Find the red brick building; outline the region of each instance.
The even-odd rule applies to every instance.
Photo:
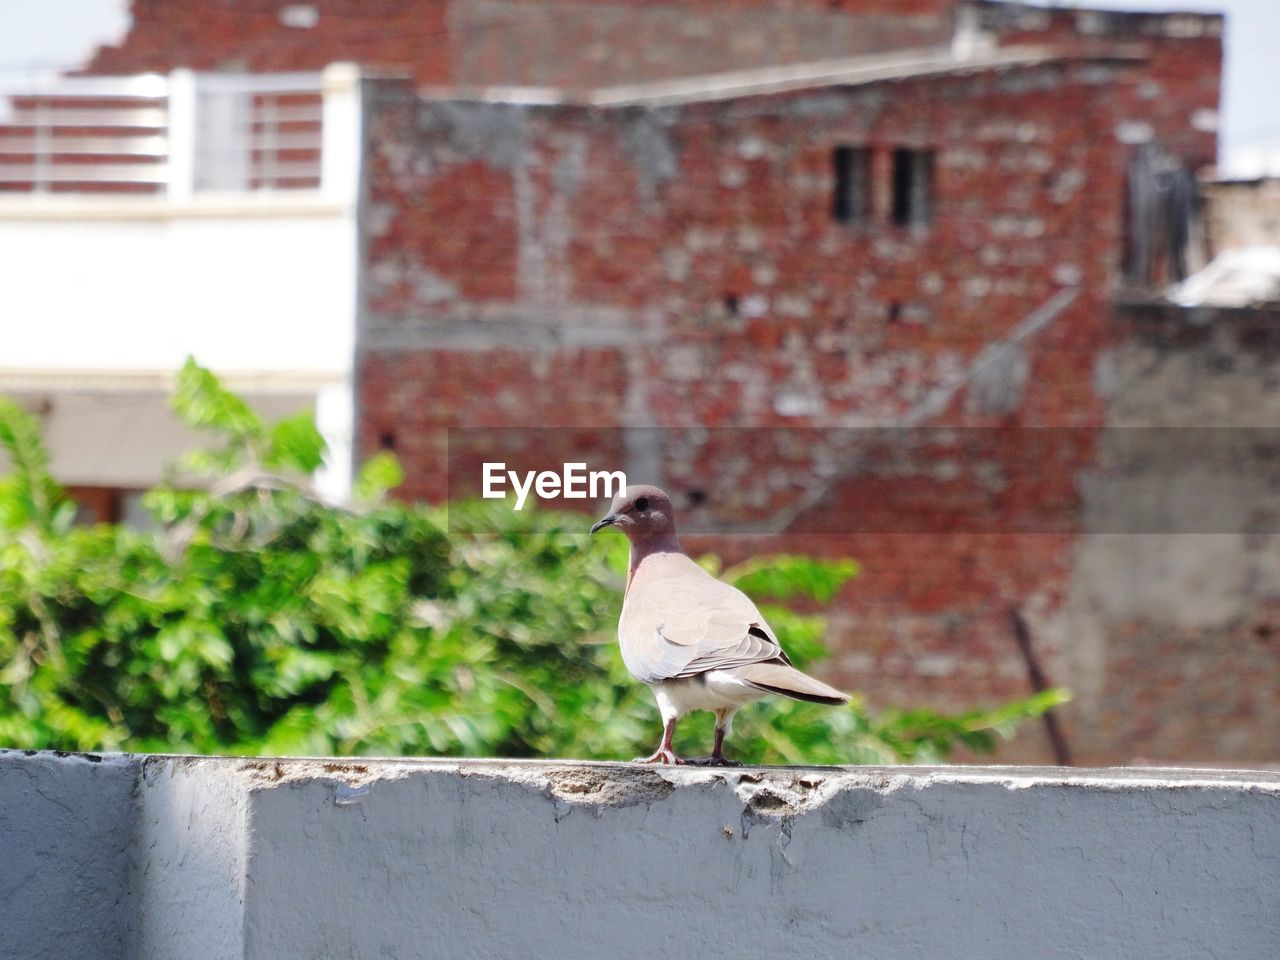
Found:
[[[732,555],[791,548],[857,556],[866,569],[838,604],[832,679],[864,690],[872,701],[960,706],[1027,693],[1029,675],[1011,624],[1016,610],[1052,679],[1077,691],[1065,720],[1077,761],[1265,761],[1280,752],[1280,702],[1272,629],[1280,585],[1269,573],[1275,538],[1257,528],[1213,527],[1239,576],[1194,603],[1202,543],[1170,516],[1139,522],[1081,480],[1116,450],[1107,426],[1264,425],[1250,386],[1274,361],[1255,317],[1222,316],[1215,339],[1188,337],[1183,316],[1132,303],[1178,273],[1189,238],[1169,223],[1177,186],[1215,158],[1222,19],[1211,15],[1119,14],[986,2],[682,2],[597,5],[469,0],[448,2],[195,5],[138,1],[134,29],[119,48],[102,51],[89,69],[312,68],[339,58],[414,79],[373,81],[366,92],[357,415],[362,452],[393,447],[408,469],[405,496],[439,498],[449,492],[444,431],[456,427],[577,428],[526,437],[530,457],[584,452],[676,490],[694,528],[768,530],[696,541]],[[1208,371],[1199,383],[1215,400],[1169,416],[1175,368]],[[1047,759],[1041,732],[1029,728],[1001,758]],[[1249,375],[1215,368],[1222,351],[1257,355]],[[1136,560],[1182,556],[1173,574]]]
[[[546,0],[320,0],[293,4],[280,0],[132,0],[133,27],[119,46],[103,48],[86,67],[86,73],[130,73],[183,66],[203,70],[313,70],[338,60],[357,62],[369,70],[411,75],[418,84],[447,86],[530,85],[576,89],[789,62],[805,62],[931,45],[949,38],[952,0],[669,0],[661,3],[627,0],[605,4]]]

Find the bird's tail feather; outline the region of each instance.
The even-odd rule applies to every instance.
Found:
[[[755,663],[731,671],[741,679],[762,690],[799,700],[830,705],[841,705],[850,701],[848,695],[786,664],[778,662]]]

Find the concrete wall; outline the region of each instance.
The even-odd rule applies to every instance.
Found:
[[[1211,182],[1204,185],[1206,201],[1206,223],[1210,248],[1213,253],[1243,247],[1280,244],[1280,176],[1252,180]]]
[[[62,756],[0,751],[0,822],[5,838],[0,952],[6,957],[132,958],[617,957],[712,955],[913,958],[1274,958],[1280,947],[1280,775],[1256,772],[975,768],[753,768],[718,771],[559,761],[334,760]]]
[[[1108,430],[1100,431],[1096,464],[1080,474],[1083,518],[1063,604],[1035,620],[1053,678],[1076,694],[1063,717],[1073,743],[1081,745],[1086,762],[1108,762],[1123,756],[1157,762],[1197,757],[1225,764],[1257,763],[1280,757],[1280,673],[1276,638],[1280,625],[1280,534],[1271,518],[1280,515],[1280,462],[1275,425],[1280,422],[1280,314],[1273,310],[1184,310],[1169,306],[1132,304],[1116,311],[1117,342],[1097,358],[1094,382],[1106,405]]]
[[[0,750],[0,956],[16,958],[124,958],[130,920],[138,911],[130,879],[136,851],[133,790],[137,760],[122,756],[55,755]]]

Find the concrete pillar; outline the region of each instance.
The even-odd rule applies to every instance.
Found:
[[[195,189],[197,160],[197,118],[199,102],[196,76],[190,69],[177,69],[170,73],[168,79],[167,134],[168,156],[168,199],[175,204],[189,202]]]
[[[364,142],[361,130],[360,78],[358,69],[354,64],[336,63],[328,66],[323,73],[323,104],[321,178],[321,188],[326,198],[334,202],[354,205],[358,194],[360,165]]]
[[[316,425],[326,442],[328,450],[325,462],[314,478],[315,490],[329,502],[342,503],[350,498],[354,474],[353,453],[355,412],[353,387],[349,379],[340,383],[327,385],[318,390],[316,396]]]

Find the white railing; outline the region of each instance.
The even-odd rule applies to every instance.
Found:
[[[333,65],[323,72],[240,75],[195,73],[187,70],[128,77],[61,77],[40,81],[0,83],[0,195],[70,193],[166,195],[179,201],[197,194],[272,191],[312,191],[338,198],[352,195],[359,136],[357,72],[349,65]]]

